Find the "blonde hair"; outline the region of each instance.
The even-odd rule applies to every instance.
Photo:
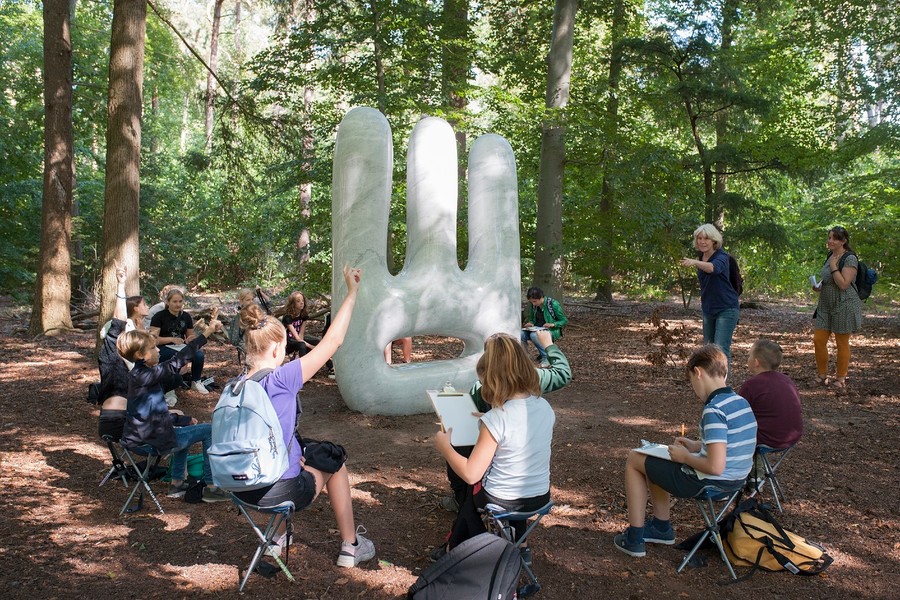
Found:
[[[266,315],[262,308],[255,304],[251,304],[240,311],[240,321],[244,339],[246,351],[247,363],[252,365],[255,359],[267,351],[272,344],[282,344],[286,342],[286,330],[280,321],[273,316]]]
[[[693,233],[693,240],[694,248],[697,249],[696,241],[699,236],[702,235],[713,242],[714,250],[717,250],[723,246],[723,237],[720,231],[713,224],[706,223],[697,228]]]
[[[486,338],[483,353],[476,366],[476,371],[482,383],[482,398],[494,408],[502,407],[505,402],[515,395],[526,393],[537,396],[541,393],[540,381],[536,370],[519,340],[507,334],[498,333]]]
[[[244,288],[239,290],[237,294],[237,298],[239,303],[243,300],[251,301],[255,299],[255,292],[248,288]]]
[[[156,341],[154,337],[145,331],[132,330],[119,335],[116,341],[116,346],[118,351],[121,356],[130,362],[134,362],[139,359],[138,354],[142,357],[146,356],[152,348],[156,345]]]
[[[783,351],[779,344],[767,339],[758,339],[752,346],[750,350],[750,356],[758,361],[762,366],[768,370],[775,370],[780,366],[783,356]]]

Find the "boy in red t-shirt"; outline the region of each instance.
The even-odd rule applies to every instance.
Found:
[[[781,347],[771,340],[758,339],[751,348],[748,360],[748,367],[753,376],[742,385],[739,392],[750,404],[758,423],[757,444],[779,449],[787,448],[795,444],[803,434],[802,408],[797,388],[791,378],[777,370],[781,363],[783,355]]]

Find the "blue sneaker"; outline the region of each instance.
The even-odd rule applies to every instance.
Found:
[[[646,520],[644,528],[643,541],[647,543],[651,543],[667,545],[673,545],[675,542],[675,536],[674,529],[669,521],[666,528],[660,527],[661,521],[653,518]]]
[[[633,557],[643,557],[646,555],[645,548],[645,543],[643,540],[635,542],[628,541],[627,529],[624,533],[618,534],[614,537],[614,544],[617,549]]]

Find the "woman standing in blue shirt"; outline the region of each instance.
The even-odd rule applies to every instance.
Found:
[[[697,228],[693,234],[694,246],[698,253],[698,259],[686,258],[682,259],[680,265],[696,267],[700,290],[703,324],[704,344],[714,343],[721,347],[730,364],[730,348],[734,331],[739,321],[740,314],[738,293],[730,282],[729,258],[723,249],[723,237],[714,225],[707,223]]]

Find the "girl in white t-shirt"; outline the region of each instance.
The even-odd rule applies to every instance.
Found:
[[[493,408],[482,415],[479,436],[475,446],[468,458],[458,453],[450,444],[450,431],[436,433],[435,445],[452,469],[471,486],[448,540],[447,549],[486,530],[477,510],[490,502],[513,511],[531,511],[543,507],[550,499],[550,464],[552,432],[556,417],[549,403],[540,396],[541,388],[537,372],[519,340],[507,334],[497,333],[485,340],[484,352],[475,369],[482,384],[482,397]],[[514,522],[518,538],[526,525]]]

